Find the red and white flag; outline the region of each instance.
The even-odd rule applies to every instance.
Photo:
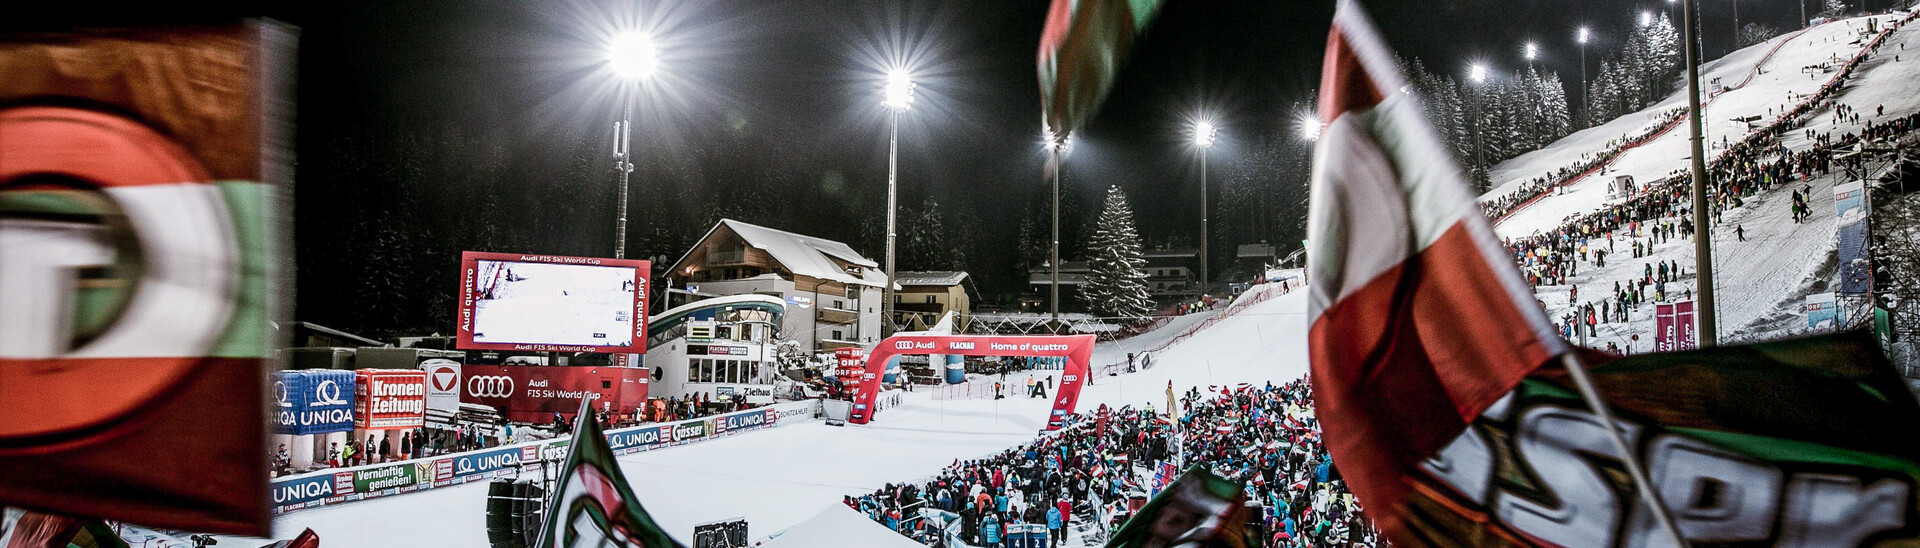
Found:
[[[1318,115],[1325,125],[1314,152],[1309,223],[1309,338],[1316,409],[1330,453],[1355,494],[1388,533],[1398,532],[1397,506],[1404,501],[1417,465],[1457,436],[1474,418],[1537,367],[1569,349],[1552,328],[1477,204],[1466,179],[1432,128],[1376,28],[1354,0],[1339,1],[1325,54]]]

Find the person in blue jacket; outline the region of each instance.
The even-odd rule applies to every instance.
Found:
[[[1064,525],[1061,514],[1057,507],[1050,506],[1046,513],[1046,520],[1051,545],[1060,546],[1064,541],[1064,537],[1062,529]]]
[[[1002,530],[997,514],[989,513],[984,519],[981,526],[984,545],[988,547],[997,547],[1002,546]]]

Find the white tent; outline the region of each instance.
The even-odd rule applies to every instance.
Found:
[[[773,537],[756,544],[760,548],[800,548],[856,546],[878,548],[896,547],[903,548],[925,548],[921,544],[902,536],[871,520],[857,511],[839,503],[832,503],[815,516]]]

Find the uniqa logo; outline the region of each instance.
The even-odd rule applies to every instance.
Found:
[[[274,381],[274,389],[277,395],[277,404],[281,407],[292,407],[292,405],[288,400],[288,391],[284,381]]]
[[[515,384],[512,378],[504,375],[486,376],[477,376],[469,377],[467,382],[468,394],[474,397],[482,397],[499,398],[512,396]]]
[[[273,490],[273,498],[275,503],[282,504],[292,501],[302,501],[327,496],[333,494],[333,482],[329,479],[311,480],[281,486]]]
[[[314,405],[344,405],[348,403],[341,396],[341,390],[335,380],[324,380],[316,386],[315,393],[315,400]]]

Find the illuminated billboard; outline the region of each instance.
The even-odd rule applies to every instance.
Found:
[[[457,346],[462,349],[624,353],[645,353],[647,296],[650,267],[649,261],[540,255],[475,252],[463,252],[459,313],[456,319]]]

